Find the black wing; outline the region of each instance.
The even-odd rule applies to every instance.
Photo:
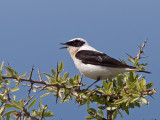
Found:
[[[102,53],[95,51],[86,50],[82,50],[78,52],[77,53],[75,57],[81,60],[83,60],[81,61],[85,64],[90,64],[103,66],[112,67],[127,68],[136,68],[131,66],[130,66],[123,63],[103,53]]]

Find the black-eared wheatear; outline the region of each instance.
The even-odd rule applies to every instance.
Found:
[[[141,72],[150,73],[150,72],[143,70],[137,69],[136,67],[130,66],[119,61],[111,57],[106,54],[96,50],[96,49],[90,46],[87,42],[87,41],[81,38],[74,38],[65,43],[60,43],[67,46],[61,48],[67,48],[73,60],[75,65],[82,75],[83,76],[97,80],[105,80],[108,78],[112,78],[116,76],[121,73],[134,71],[139,72]]]

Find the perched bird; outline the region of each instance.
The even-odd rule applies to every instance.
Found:
[[[81,38],[74,38],[65,43],[60,43],[67,46],[61,48],[67,48],[73,60],[75,65],[80,72],[83,76],[97,80],[105,80],[108,78],[112,78],[116,76],[121,73],[133,71],[140,72],[150,73],[150,72],[143,70],[137,69],[136,67],[130,66],[119,61],[111,57],[106,54],[96,50],[96,49],[90,46],[87,42],[87,41]]]

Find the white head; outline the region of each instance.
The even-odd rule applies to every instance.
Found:
[[[72,55],[77,52],[80,48],[87,45],[88,47],[88,45],[87,41],[81,38],[76,38],[72,39],[65,43],[60,43],[63,45],[68,45],[66,46],[61,48],[64,49],[62,48],[67,48],[67,49],[71,55]]]

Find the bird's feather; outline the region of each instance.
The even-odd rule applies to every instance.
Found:
[[[85,64],[89,64],[103,66],[111,67],[124,68],[128,68],[135,69],[135,67],[127,65],[109,56],[104,53],[96,52],[98,51],[85,50],[82,50],[78,51],[75,57],[80,60],[83,60],[81,61]]]

